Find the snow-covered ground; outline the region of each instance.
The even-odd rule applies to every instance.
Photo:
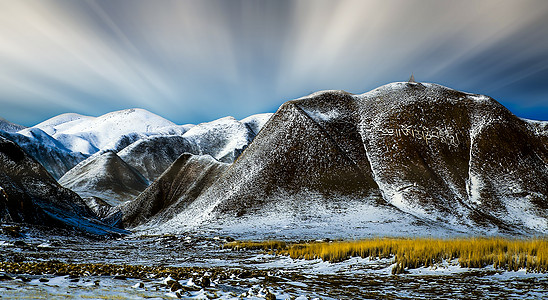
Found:
[[[548,296],[548,275],[535,273],[527,273],[523,270],[515,272],[507,272],[488,267],[480,269],[460,268],[456,260],[444,262],[434,267],[414,269],[403,275],[391,275],[393,259],[352,258],[339,263],[331,263],[318,260],[305,260],[273,255],[261,251],[220,249],[228,238],[198,235],[134,236],[108,241],[100,241],[41,234],[29,230],[21,240],[3,236],[0,245],[0,255],[4,261],[21,260],[25,262],[56,261],[75,264],[98,263],[117,265],[166,266],[192,268],[188,275],[174,280],[172,275],[144,275],[139,278],[126,277],[123,273],[104,276],[85,274],[74,276],[48,274],[44,275],[14,274],[0,269],[0,295],[7,298],[58,299],[79,299],[84,298],[165,299],[181,297],[185,299],[264,299],[271,293],[278,299],[372,299],[385,298],[408,299],[483,299],[487,298],[522,299],[542,299]],[[210,278],[209,286],[202,279],[206,277]]]

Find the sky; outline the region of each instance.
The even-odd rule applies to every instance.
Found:
[[[519,117],[548,121],[548,0],[442,1],[437,0],[327,1],[318,0],[282,1],[220,1],[58,0],[0,0],[0,116],[19,124],[30,126],[61,113],[72,112],[95,116],[116,110],[139,107],[149,110],[179,124],[204,122],[230,115],[240,119],[256,113],[273,112],[284,102],[321,90],[338,89],[360,94],[390,82],[406,81],[413,72],[417,81],[438,83],[458,90],[489,95],[499,101]]]

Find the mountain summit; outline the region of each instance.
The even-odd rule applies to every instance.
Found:
[[[169,214],[165,206],[161,214],[147,214],[147,219],[139,219],[140,228],[166,232],[181,231],[207,226],[244,234],[267,231],[274,235],[305,235],[309,233],[332,235],[351,232],[356,235],[396,235],[408,233],[423,234],[438,232],[485,233],[548,232],[548,146],[543,123],[526,121],[516,117],[498,102],[487,96],[465,93],[435,84],[399,82],[386,85],[361,95],[355,95],[342,91],[325,91],[284,103],[234,163],[223,172],[212,172],[208,187],[187,195],[172,193],[185,202],[164,199],[171,194],[166,190],[157,200],[163,203],[178,203]],[[190,180],[191,173],[169,178]],[[188,183],[180,182],[167,187],[171,190]],[[158,192],[146,192],[152,202]],[[150,227],[159,223],[164,223],[158,227]],[[125,214],[135,215],[126,209]]]

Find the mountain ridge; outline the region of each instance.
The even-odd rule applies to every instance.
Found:
[[[287,212],[299,205],[317,207],[344,206],[345,199],[369,206],[383,215],[395,210],[405,217],[449,231],[487,233],[547,232],[548,228],[547,218],[548,154],[545,141],[531,131],[531,125],[516,117],[491,97],[461,92],[435,84],[399,82],[386,85],[360,95],[337,91],[320,92],[284,103],[234,163],[218,177],[215,183],[201,193],[173,218],[151,217],[148,222],[163,225],[148,226],[146,221],[135,228],[155,232],[170,232],[210,226],[217,228],[234,228],[240,218],[271,220],[278,218],[268,209],[276,206]],[[334,227],[349,227],[357,230],[370,224],[346,224],[335,220]],[[279,229],[290,234],[297,232],[299,228]],[[342,216],[351,208],[335,209]],[[421,231],[421,227],[407,224],[411,230]],[[330,224],[320,222],[317,228],[327,228]],[[316,218],[314,212],[304,211],[312,219]],[[507,187],[513,187],[514,193],[505,192]],[[490,163],[478,164],[487,159]]]

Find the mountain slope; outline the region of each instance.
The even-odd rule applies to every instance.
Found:
[[[107,151],[103,153],[98,153],[83,161],[64,175],[59,181],[61,185],[74,191],[84,198],[89,197],[98,197],[113,206],[131,199],[135,197],[148,186],[148,182],[140,173],[125,162],[113,151]]]
[[[195,144],[190,142],[184,137],[176,135],[170,135],[166,136],[155,136],[142,139],[130,145],[118,153],[120,158],[136,169],[151,182],[155,180],[183,153],[187,152],[192,153],[199,153],[198,147]]]
[[[59,179],[64,174],[80,162],[88,157],[88,156],[78,152],[73,152],[65,148],[63,145],[41,130],[36,128],[27,128],[16,133],[0,132],[0,135],[16,143],[28,154],[38,161],[55,179]]]
[[[212,185],[230,165],[219,162],[208,155],[200,156],[185,153],[180,156],[159,178],[134,200],[123,204],[112,214],[111,219],[115,219],[120,216],[124,216],[120,221],[122,226],[131,227],[148,221],[153,217],[157,220],[167,219],[171,218],[179,211],[183,210],[203,191]]]
[[[199,155],[210,155],[220,161],[225,162],[233,162],[254,138],[256,134],[245,124],[240,122],[232,117],[226,117],[210,122],[196,125],[183,135],[188,141],[196,145],[197,151]]]
[[[123,149],[117,154],[131,166],[135,168],[151,182],[155,180],[183,153],[189,153],[197,155],[210,155],[227,163],[232,163],[254,138],[272,114],[271,113],[254,115],[239,121],[229,117],[197,125],[183,135],[159,135],[141,139]]]
[[[20,130],[22,130],[26,128],[25,126],[20,125],[10,122],[5,119],[0,117],[0,131],[11,132],[16,132]]]
[[[533,130],[529,123],[516,117],[496,101],[486,96],[464,93],[434,84],[392,83],[361,95],[353,95],[338,91],[321,92],[283,104],[238,159],[212,185],[197,196],[189,197],[184,209],[171,219],[160,216],[139,228],[162,232],[184,230],[206,226],[242,232],[255,230],[252,224],[271,224],[263,230],[278,228],[279,232],[302,234],[318,232],[366,234],[379,234],[378,229],[386,230],[381,234],[400,234],[405,231],[425,234],[434,232],[499,233],[548,232],[548,152],[542,136]],[[158,228],[151,225],[159,222],[166,222]]]
[[[5,222],[12,222],[51,226],[74,228],[84,232],[102,235],[116,233],[123,233],[124,231],[106,226],[97,219],[78,195],[68,189],[61,187],[39,163],[29,156],[15,143],[0,136],[0,221]]]

